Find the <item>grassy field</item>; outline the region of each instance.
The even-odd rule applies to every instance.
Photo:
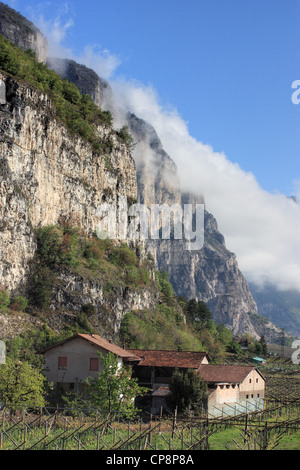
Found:
[[[242,431],[236,427],[232,427],[222,431],[221,431],[211,436],[209,440],[209,450],[234,450],[247,449],[247,445],[245,444]],[[294,433],[286,433],[278,439],[278,443],[275,447],[269,450],[300,450],[300,429]]]

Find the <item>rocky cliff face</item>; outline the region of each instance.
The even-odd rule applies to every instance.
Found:
[[[99,209],[106,203],[117,205],[119,200],[137,200],[137,184],[135,163],[126,145],[112,128],[104,124],[97,128],[98,137],[104,141],[110,140],[110,153],[95,153],[91,145],[71,133],[56,119],[51,102],[44,93],[0,72],[0,78],[6,85],[6,105],[2,105],[0,111],[0,221],[1,250],[0,257],[0,287],[8,289],[12,295],[27,294],[28,282],[30,287],[31,264],[37,249],[36,228],[64,223],[80,227],[88,236],[95,232],[103,215]],[[147,287],[131,288],[121,283],[106,288],[101,280],[66,269],[56,269],[55,282],[47,316],[47,324],[57,331],[67,324],[75,321],[78,313],[87,305],[93,305],[93,313],[90,317],[91,324],[109,338],[118,333],[123,316],[128,311],[154,308],[158,301],[159,293],[153,282]],[[1,312],[0,319],[1,332],[10,335],[19,330],[14,322],[10,323],[5,314]],[[39,320],[24,314],[19,318],[25,325],[39,324]],[[130,245],[135,248],[135,242]]]
[[[92,305],[93,314],[89,314],[89,322],[105,336],[110,338],[117,336],[120,330],[121,322],[125,314],[130,311],[137,311],[147,309],[151,310],[155,308],[159,301],[159,293],[154,284],[138,289],[130,289],[121,285],[112,287],[110,292],[106,292],[104,284],[95,279],[88,279],[83,277],[77,273],[73,273],[67,270],[59,270],[58,275],[57,282],[51,304],[51,309],[52,313],[48,313],[48,319],[55,318],[55,312],[69,312],[69,317],[76,318],[76,314],[81,311],[82,307]]]
[[[30,49],[35,51],[37,59],[41,62],[45,62],[47,57],[48,49],[48,43],[46,39],[35,25],[17,12],[1,2],[0,5],[0,33],[12,42],[25,51]]]
[[[54,70],[62,76],[62,78],[67,78],[68,80],[76,85],[82,94],[89,94],[97,106],[102,107],[102,101],[101,97],[102,93],[102,81],[95,72],[82,65],[77,64],[76,62],[72,60],[53,58],[47,58],[47,64],[50,68]]]
[[[235,255],[226,248],[224,237],[218,230],[217,222],[213,216],[205,210],[204,227],[204,245],[201,250],[193,251],[186,250],[184,240],[147,240],[145,244],[146,248],[152,255],[158,269],[168,271],[176,293],[189,299],[196,298],[207,303],[216,322],[225,324],[236,335],[246,332],[258,338],[263,334],[272,339],[276,338],[280,332],[275,326],[270,324],[262,330],[260,322],[255,320],[257,313],[257,306],[248,285],[239,268]],[[204,196],[200,195],[182,194],[180,187],[180,180],[175,163],[165,151],[155,130],[152,126],[132,113],[125,113],[119,108],[109,84],[103,79],[95,80],[93,71],[73,62],[73,67],[77,70],[77,74],[68,72],[68,61],[61,61],[58,67],[53,59],[50,64],[57,72],[64,70],[64,76],[81,88],[82,92],[88,93],[92,96],[99,94],[101,106],[111,112],[119,126],[127,126],[135,142],[133,153],[136,165],[137,176],[138,202],[149,207],[153,204],[179,204],[182,208],[183,204],[205,204]],[[84,70],[85,82],[81,83],[79,77]],[[95,84],[94,91],[89,90],[87,83]]]
[[[51,103],[46,95],[1,73],[0,77],[6,84],[7,105],[1,109],[0,120],[1,140],[0,144],[1,168],[0,198],[1,202],[1,236],[2,240],[0,274],[9,289],[14,290],[24,278],[25,267],[34,252],[34,241],[33,228],[43,225],[55,225],[60,220],[69,221],[81,227],[88,233],[95,232],[102,215],[98,210],[103,202],[117,203],[118,197],[137,198],[136,173],[135,164],[125,144],[120,141],[114,131],[105,125],[96,130],[103,139],[109,138],[112,145],[112,150],[109,156],[96,154],[89,145],[78,137],[69,134],[65,127],[53,116]]]

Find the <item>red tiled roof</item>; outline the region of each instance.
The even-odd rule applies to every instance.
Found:
[[[202,364],[199,369],[199,374],[202,379],[207,382],[224,383],[241,383],[252,370],[257,368],[250,366],[240,366],[220,365]]]
[[[207,357],[207,353],[203,352],[166,351],[160,350],[149,350],[132,349],[128,350],[133,355],[141,357],[141,360],[138,364],[138,366],[144,366],[180,368],[185,368],[198,369],[204,358]]]
[[[122,348],[104,339],[98,335],[80,334],[76,335],[78,336],[86,340],[87,340],[97,346],[99,346],[104,349],[120,357],[125,358],[133,358],[134,355],[129,351]],[[135,358],[138,359],[140,358]]]
[[[129,360],[134,360],[139,362],[140,358],[134,357],[133,353],[118,346],[104,339],[100,336],[95,334],[96,335],[86,334],[77,334],[64,340],[58,343],[52,345],[42,351],[43,352],[56,347],[74,339],[80,338],[89,342],[95,346],[98,346],[103,349],[107,351],[111,352],[119,357]]]

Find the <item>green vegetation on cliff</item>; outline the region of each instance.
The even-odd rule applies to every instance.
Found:
[[[192,351],[204,351],[208,352],[212,360],[217,361],[223,360],[227,353],[231,353],[239,354],[240,350],[238,343],[234,340],[231,331],[223,325],[216,325],[212,319],[198,327],[186,316],[186,309],[191,301],[174,299],[173,307],[167,306],[166,299],[162,298],[160,303],[155,310],[142,310],[126,313],[121,324],[120,335],[121,341],[127,348],[140,349],[165,350]]]
[[[86,279],[98,279],[103,286],[104,293],[108,293],[112,288],[117,286],[137,289],[147,286],[150,282],[150,262],[140,260],[135,251],[124,243],[116,244],[109,239],[101,240],[95,236],[87,237],[80,229],[67,225],[45,226],[37,230],[37,252],[32,264],[32,274],[29,284],[29,295],[30,303],[41,309],[49,307],[53,290],[56,280],[57,270],[65,268],[78,274]]]
[[[37,61],[35,53],[30,50],[25,52],[0,35],[0,69],[9,74],[32,85],[47,94],[51,100],[55,111],[56,117],[59,118],[72,134],[77,135],[92,144],[95,151],[100,152],[108,152],[111,148],[111,141],[100,140],[95,131],[96,127],[104,124],[112,128],[112,118],[111,113],[107,111],[103,111],[94,103],[89,95],[82,95],[76,85],[63,78],[53,70],[49,69],[47,65]],[[131,149],[133,141],[125,127],[115,134]]]

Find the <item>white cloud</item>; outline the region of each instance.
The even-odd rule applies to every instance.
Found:
[[[61,4],[61,5],[54,19],[47,19],[45,16],[44,9],[47,5],[47,1],[44,5],[38,4],[35,9],[30,8],[30,17],[33,22],[40,30],[48,40],[48,55],[52,57],[61,58],[67,58],[72,56],[72,51],[62,45],[62,43],[66,36],[69,29],[75,24],[72,16],[69,12],[68,4]]]
[[[85,46],[83,53],[78,56],[74,58],[78,63],[86,65],[88,67],[93,69],[97,74],[103,78],[108,79],[111,77],[121,62],[119,58],[115,55],[111,54],[107,49],[103,49],[97,44]]]
[[[156,130],[166,151],[174,160],[178,167],[183,189],[204,194],[207,208],[217,219],[220,231],[224,234],[227,247],[236,253],[240,268],[248,280],[260,284],[267,282],[272,283],[280,289],[294,288],[300,290],[300,205],[282,194],[270,194],[261,188],[252,173],[243,171],[237,163],[232,163],[225,154],[214,152],[212,147],[203,144],[189,135],[188,128],[176,110],[163,109],[153,88],[134,83],[119,82],[112,85],[120,103],[152,124]],[[300,197],[300,184],[298,184],[298,194]]]

